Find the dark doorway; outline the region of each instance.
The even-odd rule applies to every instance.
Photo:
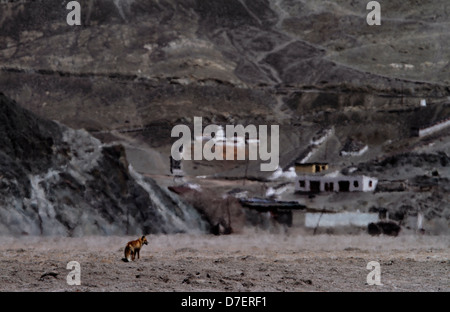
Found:
[[[339,186],[339,191],[342,192],[349,192],[350,184],[350,182],[348,181],[340,181],[338,182]]]
[[[320,191],[320,181],[310,181],[310,191],[313,193],[319,193]]]
[[[291,227],[293,223],[293,215],[292,210],[282,209],[276,209],[271,211],[271,215],[273,216],[274,220],[281,224],[287,225],[287,226]]]

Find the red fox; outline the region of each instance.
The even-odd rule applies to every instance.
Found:
[[[121,259],[126,262],[133,261],[134,261],[137,254],[138,260],[140,257],[140,250],[143,245],[147,245],[149,243],[148,242],[145,236],[140,237],[136,240],[128,242],[125,248],[124,255],[125,253],[125,258]]]

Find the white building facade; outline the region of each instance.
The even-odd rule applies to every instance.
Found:
[[[419,137],[427,136],[428,135],[444,129],[445,128],[450,126],[450,118],[446,119],[429,127],[419,129],[418,134]]]
[[[295,184],[295,190],[301,192],[311,192],[315,193],[324,192],[359,192],[357,191],[369,192],[374,191],[378,182],[376,178],[361,175],[349,176],[342,175],[334,176],[325,175],[321,176],[305,175],[301,175],[297,177]]]

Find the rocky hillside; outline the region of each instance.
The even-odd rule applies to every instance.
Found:
[[[82,26],[68,26],[65,19],[68,12],[63,1],[45,1],[7,1],[0,4],[0,84],[6,94],[39,115],[57,120],[76,129],[85,128],[104,141],[118,139],[112,130],[126,131],[127,137],[137,139],[162,154],[156,168],[147,163],[147,171],[164,169],[171,140],[170,131],[174,125],[181,123],[191,125],[193,116],[202,116],[206,123],[229,124],[278,124],[283,126],[281,145],[286,154],[284,164],[294,159],[308,140],[304,138],[315,133],[317,125],[301,121],[328,122],[326,117],[317,114],[341,112],[345,109],[362,110],[362,120],[381,108],[415,106],[423,97],[431,102],[444,100],[450,95],[448,30],[450,4],[445,0],[421,2],[410,0],[394,4],[390,1],[380,1],[382,9],[382,26],[367,26],[367,1],[259,0],[163,0],[159,1],[135,0],[131,1],[95,0],[81,1]],[[390,121],[390,126],[382,124],[386,114],[379,117],[380,128],[387,129],[382,135],[390,139],[405,128]],[[340,135],[346,137],[348,131],[344,128]],[[336,125],[341,126],[343,121],[338,119]]]
[[[106,235],[185,232],[194,230],[203,231],[207,226],[193,209],[181,203],[150,180],[145,179],[133,170],[127,161],[123,147],[119,145],[105,145],[83,130],[73,130],[55,122],[40,118],[18,106],[15,102],[0,93],[0,234],[14,234],[77,236],[99,234]]]

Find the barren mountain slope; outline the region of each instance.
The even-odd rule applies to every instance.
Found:
[[[192,0],[130,1],[93,0],[82,2],[82,26],[68,26],[65,19],[68,12],[63,2],[55,1],[8,2],[0,4],[0,82],[6,94],[37,114],[61,122],[74,128],[85,128],[104,142],[118,140],[124,142],[128,153],[141,172],[168,174],[167,161],[173,139],[169,134],[175,124],[192,125],[194,115],[203,117],[204,124],[277,124],[281,126],[280,150],[281,168],[289,165],[307,151],[310,140],[322,127],[334,127],[335,134],[330,143],[317,154],[315,159],[332,162],[341,167],[353,162],[371,160],[389,153],[411,150],[417,142],[408,138],[418,116],[430,116],[423,122],[432,123],[448,117],[449,76],[448,13],[450,4],[446,1],[380,1],[382,9],[382,26],[369,26],[366,22],[366,1],[260,0],[196,1]],[[341,159],[338,154],[350,136],[370,145],[365,159]],[[225,171],[232,176],[243,176],[244,164],[233,164],[234,171],[204,164],[185,164],[189,174],[199,175]],[[428,100],[430,114],[417,110],[421,98]],[[249,165],[249,175],[258,175],[257,165]]]

